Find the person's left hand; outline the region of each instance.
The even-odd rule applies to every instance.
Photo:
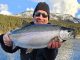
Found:
[[[55,36],[48,44],[48,48],[60,48],[62,44],[63,43],[59,40],[58,36]]]

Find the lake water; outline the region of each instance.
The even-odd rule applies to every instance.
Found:
[[[20,60],[20,58],[19,51],[16,52],[11,54],[10,53],[6,53],[1,47],[0,45],[0,60]]]
[[[63,43],[63,45],[59,48],[59,52],[56,58],[56,60],[80,60],[80,39],[75,39],[77,40],[72,39],[74,40],[69,40]],[[8,53],[7,53],[4,51],[3,50],[0,45],[0,60],[20,60],[20,56],[19,53],[21,52],[18,51],[12,54]]]

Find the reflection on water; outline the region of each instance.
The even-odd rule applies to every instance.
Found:
[[[20,58],[19,51],[16,52],[11,54],[10,53],[6,53],[1,47],[0,45],[0,60],[20,60],[19,56]]]
[[[64,44],[60,47],[62,48],[59,48],[59,52],[56,58],[56,60],[80,60],[80,39],[75,39],[77,40],[72,39],[74,40],[69,40],[63,43]],[[0,60],[20,60],[19,56],[20,57],[19,53],[21,52],[18,51],[12,54],[8,53],[6,53],[6,52],[2,50],[2,49],[0,45]]]
[[[57,60],[80,60],[80,47],[79,49],[80,45],[80,39],[76,39],[76,41],[74,38],[73,40],[69,40],[65,42],[59,50],[59,53],[56,59]]]

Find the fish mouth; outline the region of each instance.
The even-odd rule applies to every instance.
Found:
[[[69,32],[68,37],[72,39],[73,38],[74,40],[76,36],[75,29],[71,28],[61,27],[61,30],[64,30],[68,32],[68,34]]]
[[[67,30],[69,34],[68,35],[69,38],[74,39],[75,39],[76,34],[75,33],[75,29],[71,28],[66,28],[69,30]]]
[[[69,37],[75,39],[76,36],[75,29],[70,29],[68,30],[69,34]]]

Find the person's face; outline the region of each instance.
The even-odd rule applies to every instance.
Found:
[[[47,24],[48,22],[48,16],[47,12],[46,12],[42,10],[37,10],[39,11],[35,12],[33,19],[35,24]]]

